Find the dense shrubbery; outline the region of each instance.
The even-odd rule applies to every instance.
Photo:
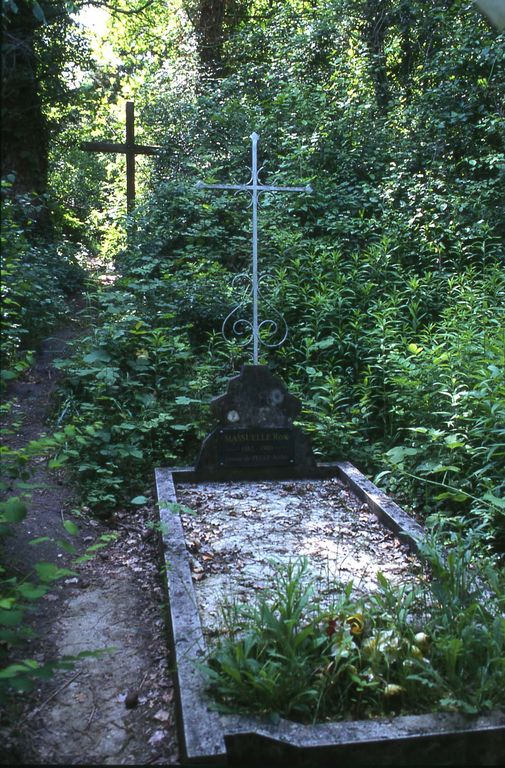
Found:
[[[59,564],[38,560],[36,544],[50,540],[48,536],[35,536],[36,516],[31,522],[32,537],[29,542],[33,547],[33,561],[24,573],[19,567],[12,567],[11,559],[5,557],[4,547],[8,544],[8,537],[15,533],[15,527],[33,512],[30,508],[31,474],[35,461],[49,459],[49,466],[58,465],[51,457],[66,438],[65,430],[50,437],[43,437],[29,442],[21,448],[13,448],[8,445],[10,435],[16,430],[16,424],[12,422],[10,426],[2,426],[2,470],[0,480],[0,704],[13,703],[18,693],[32,690],[37,681],[51,677],[56,670],[72,668],[77,660],[98,654],[91,652],[40,661],[31,658],[33,650],[25,642],[37,636],[33,615],[38,601],[51,590],[57,581],[67,576],[75,575],[74,571]],[[73,569],[93,557],[95,552],[104,547],[115,538],[115,534],[103,534],[79,556],[71,538],[79,532],[74,521],[66,519],[62,523],[60,536],[52,540],[55,546],[72,558],[70,564]],[[9,401],[2,406],[2,415],[9,411]]]
[[[438,511],[447,517],[463,515],[487,535],[502,530],[504,385],[503,354],[503,326],[500,307],[505,293],[504,276],[499,267],[489,267],[484,275],[471,268],[461,274],[433,273],[411,277],[402,267],[388,267],[388,292],[382,291],[381,268],[357,257],[346,263],[338,253],[319,253],[296,260],[278,270],[274,301],[292,328],[288,344],[270,357],[270,362],[304,401],[303,422],[320,454],[326,458],[350,458],[370,472],[381,472],[382,482],[428,514]],[[77,462],[88,502],[107,508],[140,491],[153,463],[194,461],[199,441],[210,424],[204,403],[224,388],[225,379],[249,356],[237,346],[226,345],[216,332],[228,305],[219,270],[194,263],[184,271],[180,263],[177,277],[127,278],[101,297],[103,324],[86,340],[80,357],[61,365],[68,371],[66,396],[61,413],[76,426],[75,445],[66,452]]]
[[[225,343],[219,335],[222,320],[235,304],[230,281],[250,263],[250,216],[243,197],[195,189],[196,181],[247,182],[252,129],[259,133],[263,181],[291,184],[312,183],[313,195],[264,196],[260,211],[260,264],[269,271],[268,301],[289,323],[288,343],[262,357],[304,402],[302,422],[322,458],[350,458],[424,517],[457,530],[471,528],[480,544],[505,547],[505,148],[504,139],[505,47],[502,39],[466,4],[395,0],[382,3],[336,0],[319,3],[257,1],[243,5],[222,46],[220,77],[205,78],[196,63],[194,39],[181,43],[189,28],[182,14],[157,37],[142,19],[161,26],[169,4],[150,4],[145,17],[125,13],[126,41],[110,35],[126,66],[90,69],[64,108],[42,87],[46,117],[64,129],[50,150],[53,194],[61,200],[53,221],[55,242],[40,238],[32,220],[43,197],[4,198],[2,226],[2,383],[26,371],[37,343],[66,312],[66,297],[82,284],[80,237],[116,257],[116,282],[96,295],[96,323],[76,345],[74,358],[59,363],[65,375],[60,394],[57,433],[20,451],[4,450],[5,493],[14,477],[22,485],[29,458],[50,450],[75,471],[83,502],[104,517],[122,502],[144,503],[154,465],[191,463],[210,424],[207,403],[250,356],[238,343]],[[339,631],[331,636],[314,621],[298,646],[310,697],[272,687],[270,676],[256,673],[267,656],[273,672],[280,646],[266,644],[263,632],[220,650],[213,669],[232,663],[235,675],[276,700],[257,705],[304,719],[336,711],[331,697],[338,689],[338,712],[365,714],[404,706],[413,695],[415,709],[436,707],[480,712],[500,703],[503,689],[503,625],[495,598],[484,608],[468,579],[475,552],[462,543],[446,564],[427,553],[435,578],[417,598],[431,602],[418,627],[432,638],[428,664],[419,659],[413,623],[403,621],[415,597],[385,585],[366,608],[341,604]],[[128,81],[143,118],[165,150],[157,160],[147,194],[128,224],[128,244],[110,219],[124,204],[112,191],[116,180],[123,190],[122,165],[83,155],[77,146],[93,115],[94,132],[120,136],[124,127],[109,112],[123,79]],[[63,571],[46,563],[30,583],[0,569],[0,634],[7,663],[20,653],[30,606]],[[23,660],[1,672],[0,689],[24,690],[54,668]],[[25,515],[24,500],[3,498],[0,508],[0,538]],[[365,614],[369,654],[362,653],[344,618],[351,611]],[[326,657],[328,677],[308,663]],[[261,618],[278,619],[263,600]],[[219,696],[227,702],[229,693],[221,675]],[[77,47],[74,64],[86,67]],[[165,64],[153,72],[153,55]],[[242,691],[250,704],[251,687]]]
[[[29,196],[18,196],[14,201],[6,196],[2,203],[2,222],[1,241],[2,251],[1,324],[2,382],[12,379],[24,370],[30,362],[36,345],[67,312],[66,298],[83,285],[84,272],[77,259],[78,247],[65,241],[47,242],[33,228],[34,202]],[[9,186],[11,182],[5,181],[5,187]]]
[[[87,500],[106,509],[145,488],[146,474],[154,462],[192,461],[209,421],[203,403],[222,390],[225,378],[250,357],[237,344],[227,345],[219,337],[220,323],[234,303],[229,289],[233,275],[249,265],[249,214],[244,197],[196,190],[195,181],[246,181],[250,149],[248,133],[258,131],[264,180],[313,184],[313,195],[264,196],[260,212],[261,262],[270,272],[269,301],[287,319],[291,335],[283,348],[268,354],[268,362],[304,400],[303,422],[321,456],[350,458],[424,513],[465,520],[503,545],[504,373],[504,233],[505,153],[500,95],[505,91],[504,50],[499,36],[458,4],[425,17],[422,4],[409,3],[410,58],[405,61],[403,8],[391,3],[382,83],[378,83],[358,4],[330,2],[315,11],[291,3],[275,5],[259,25],[243,24],[227,43],[228,76],[192,91],[159,72],[155,83],[162,97],[145,106],[145,116],[164,128],[167,151],[158,162],[150,200],[139,207],[127,250],[116,259],[121,279],[100,298],[103,325],[90,335],[74,363],[64,364],[69,376],[61,413],[77,430],[65,450],[82,478]]]
[[[428,272],[419,277],[398,266],[381,266],[364,257],[345,266],[340,258],[332,260],[333,269],[319,257],[295,263],[285,282],[288,306],[300,309],[293,321],[292,343],[278,357],[287,378],[299,382],[315,443],[323,455],[338,458],[346,456],[375,472],[384,461],[394,472],[381,472],[382,481],[428,513],[439,509],[445,515],[469,514],[473,525],[495,530],[503,543],[503,517],[505,408],[504,328],[505,274],[499,263],[480,272],[471,267],[460,273]],[[314,279],[312,291],[306,289],[309,274]],[[380,290],[384,280],[389,288]]]
[[[23,574],[0,565],[0,704],[4,704],[16,694],[32,690],[39,680],[50,678],[56,670],[73,668],[76,662],[84,658],[100,655],[104,651],[82,652],[74,656],[66,656],[41,662],[26,655],[32,650],[25,645],[27,640],[36,637],[32,617],[37,601],[45,595],[57,581],[67,576],[74,576],[76,571],[48,562],[34,562],[32,574]],[[13,533],[13,527],[27,516],[27,505],[18,497],[12,497],[0,503],[0,555],[6,537]],[[92,558],[96,551],[106,546],[110,540],[115,539],[115,534],[102,534],[94,544],[90,545],[81,557],[74,556],[73,566]],[[64,520],[62,534],[76,535],[78,528],[71,520]],[[62,550],[76,554],[71,540],[66,537],[56,541]],[[34,442],[26,451],[40,456],[42,446]],[[30,541],[36,552],[36,544],[41,541],[47,541],[49,537],[35,537]]]

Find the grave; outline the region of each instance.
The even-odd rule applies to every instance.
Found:
[[[488,717],[471,718],[452,713],[396,717],[306,725],[285,720],[276,723],[256,716],[220,714],[213,710],[199,665],[208,655],[208,640],[218,628],[215,622],[220,594],[229,591],[247,600],[269,580],[268,561],[273,554],[284,561],[301,552],[310,558],[321,578],[321,560],[355,578],[363,575],[361,588],[368,589],[363,572],[363,548],[351,550],[360,524],[368,540],[366,559],[371,570],[381,568],[394,581],[415,578],[415,550],[424,530],[349,462],[317,463],[308,439],[294,423],[301,409],[300,401],[289,392],[285,383],[257,360],[260,344],[273,345],[264,333],[278,323],[259,319],[258,280],[257,200],[260,192],[309,191],[307,187],[278,187],[259,184],[257,164],[257,134],[252,134],[252,177],[248,185],[199,185],[210,188],[248,192],[252,195],[253,224],[252,320],[236,320],[233,327],[250,328],[249,342],[253,347],[253,361],[229,381],[227,391],[210,404],[217,424],[202,445],[194,468],[160,468],[155,471],[169,603],[171,641],[175,658],[181,742],[187,764],[319,766],[330,762],[361,765],[496,765],[505,750],[505,715],[498,713]],[[184,513],[188,506],[196,512],[194,516]],[[331,572],[330,581],[339,576]]]
[[[133,213],[135,206],[135,161],[136,155],[158,155],[161,151],[161,147],[148,145],[140,145],[135,142],[135,126],[134,105],[134,101],[127,101],[125,105],[126,127],[126,139],[124,143],[105,141],[89,141],[81,143],[81,149],[88,152],[107,153],[118,153],[126,155],[126,194],[127,210],[128,214]]]
[[[248,551],[244,553],[230,547],[220,572],[214,571],[203,546],[202,567],[197,563],[201,542],[195,538],[200,517],[212,520],[212,511],[202,506],[211,491],[220,513],[214,516],[216,543],[225,545],[230,533],[223,521],[230,525],[230,493],[236,497],[238,487],[243,498],[236,500],[235,523],[239,531],[254,522],[266,521],[265,536],[289,545],[288,536],[281,531],[268,536],[268,508],[261,518],[258,514],[258,489],[275,504],[280,491],[296,491],[296,484],[338,483],[339,490],[347,492],[358,513],[364,515],[363,504],[386,531],[379,542],[372,535],[369,546],[376,551],[383,540],[390,546],[385,552],[392,562],[398,553],[396,538],[406,543],[413,551],[422,531],[419,525],[348,462],[315,464],[314,471],[304,480],[236,480],[223,482],[203,481],[194,468],[160,468],[155,471],[169,603],[170,638],[174,656],[181,746],[186,763],[246,766],[319,766],[338,762],[347,765],[499,765],[505,750],[505,715],[498,713],[483,718],[444,713],[305,725],[281,719],[278,723],[256,716],[218,714],[213,709],[199,665],[209,653],[208,637],[213,635],[217,593],[211,579],[222,579],[224,597],[233,579],[240,590],[254,591],[264,558],[264,551],[252,528],[252,536],[247,537]],[[196,513],[185,530],[184,515],[171,505],[192,505]],[[275,514],[275,520],[286,523],[288,531],[294,506],[290,503],[284,515]],[[241,517],[240,506],[252,500],[256,506],[251,510],[249,519]],[[338,543],[339,521],[335,522],[335,539]],[[406,568],[400,562],[399,576],[405,575]],[[355,537],[355,531],[347,529],[349,540]],[[257,569],[251,571],[251,559],[256,561]],[[373,526],[369,520],[363,523],[370,530]],[[279,557],[290,555],[279,551]]]

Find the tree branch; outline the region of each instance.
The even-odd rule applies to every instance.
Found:
[[[126,15],[128,16],[135,15],[142,12],[155,3],[157,0],[146,0],[143,5],[137,8],[129,10],[122,9],[115,7],[115,4],[106,0],[92,0],[83,4],[99,8],[103,8],[107,9],[112,13],[116,13]]]

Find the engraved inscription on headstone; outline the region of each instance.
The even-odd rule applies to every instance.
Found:
[[[295,464],[295,441],[292,429],[268,428],[256,429],[220,429],[218,433],[218,454],[220,465],[226,467],[246,467],[291,466]]]
[[[214,400],[210,407],[220,423],[203,442],[195,469],[200,478],[216,479],[240,475],[273,478],[290,472],[290,476],[303,476],[315,469],[316,465],[309,440],[293,423],[301,408],[300,401],[288,392],[284,383],[266,367],[258,364],[260,342],[270,347],[279,345],[287,336],[287,327],[280,341],[266,340],[265,336],[274,336],[280,324],[274,320],[260,320],[258,306],[259,290],[258,253],[258,199],[260,194],[272,192],[311,192],[310,184],[304,187],[283,187],[276,185],[266,185],[260,182],[257,155],[258,134],[254,133],[250,136],[252,144],[251,161],[251,180],[246,184],[237,185],[223,184],[197,184],[201,188],[239,192],[246,192],[251,195],[252,217],[252,320],[234,319],[232,326],[239,335],[244,335],[244,329],[250,330],[253,347],[253,365],[243,365],[240,375],[229,380],[226,394]],[[223,325],[223,335],[228,322],[239,308],[240,304],[226,318]]]

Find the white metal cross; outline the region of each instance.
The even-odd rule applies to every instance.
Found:
[[[257,366],[260,340],[260,326],[258,312],[258,286],[259,282],[258,269],[258,197],[261,192],[312,192],[311,186],[299,187],[285,187],[274,185],[264,185],[259,182],[258,173],[257,148],[259,137],[257,133],[253,132],[250,137],[252,142],[252,160],[251,165],[252,171],[249,183],[240,185],[222,184],[207,184],[200,182],[196,183],[198,188],[203,188],[223,190],[238,192],[243,191],[250,193],[252,198],[252,297],[253,309],[252,328],[253,350],[253,363]]]

